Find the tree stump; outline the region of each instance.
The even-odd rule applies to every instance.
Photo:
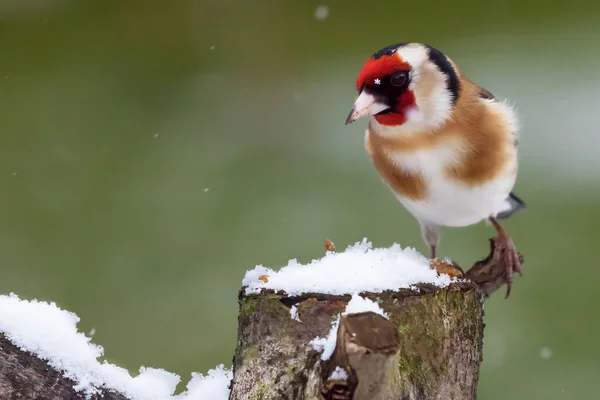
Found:
[[[475,399],[483,345],[483,301],[504,283],[503,257],[495,257],[494,241],[490,240],[491,249],[489,257],[476,263],[464,276],[468,278],[442,288],[431,285],[418,285],[414,288],[378,293],[361,293],[362,296],[378,303],[388,316],[388,319],[371,312],[345,315],[340,320],[335,351],[329,360],[324,360],[309,342],[317,337],[327,337],[334,320],[344,311],[351,296],[339,296],[310,293],[295,297],[265,289],[259,294],[246,295],[243,287],[239,295],[238,341],[233,363],[234,378],[231,387],[230,400],[372,400]],[[339,366],[347,376],[342,379],[332,373]],[[292,318],[290,311],[294,305],[297,309],[297,319]]]
[[[475,284],[459,283],[442,289],[430,286],[419,287],[417,292],[409,289],[379,293],[364,293],[363,296],[377,302],[388,315],[388,319],[372,312],[344,315],[339,324],[336,348],[330,360],[323,361],[309,342],[316,337],[327,337],[335,316],[343,312],[351,296],[338,296],[310,294],[300,297],[288,297],[284,294],[268,293],[240,296],[239,335],[234,361],[234,377],[230,399],[294,399],[313,400],[330,399],[380,400],[389,399],[475,399],[483,341],[482,301]],[[348,376],[346,380],[328,379],[337,366],[345,370]],[[300,322],[291,318],[290,309],[295,304]]]

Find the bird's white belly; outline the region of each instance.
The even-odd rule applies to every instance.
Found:
[[[507,198],[513,187],[516,179],[516,171],[515,164],[508,163],[506,168],[500,172],[495,178],[484,184],[470,186],[457,181],[446,176],[445,167],[454,161],[456,153],[449,148],[439,148],[420,151],[409,155],[403,154],[394,154],[394,161],[405,169],[417,171],[424,177],[427,184],[427,194],[425,199],[419,200],[413,200],[396,193],[398,199],[412,215],[420,221],[442,226],[452,226],[456,227],[472,225],[510,208]],[[516,151],[515,155],[514,163],[516,163]]]
[[[441,179],[432,179],[427,200],[411,200],[399,195],[395,195],[398,199],[412,215],[420,221],[427,222],[442,226],[453,226],[458,227],[472,225],[509,208],[509,205],[506,200],[514,184],[514,179],[507,176],[487,184],[473,187],[467,187]]]

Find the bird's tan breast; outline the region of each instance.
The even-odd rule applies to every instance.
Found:
[[[426,198],[428,190],[426,180],[423,174],[417,171],[413,171],[396,163],[390,155],[395,147],[395,142],[390,142],[388,139],[375,134],[369,130],[365,139],[365,146],[371,158],[376,169],[382,178],[396,194],[412,200],[422,200]]]
[[[432,183],[430,171],[435,171],[436,177],[442,176],[443,179],[461,186],[471,187],[483,185],[502,175],[516,173],[516,150],[510,128],[502,113],[489,107],[482,100],[474,99],[478,101],[458,103],[453,118],[435,133],[417,133],[397,136],[381,135],[370,127],[365,139],[365,145],[375,167],[384,180],[397,194],[410,200],[426,200],[429,192],[428,185]],[[419,156],[427,153],[427,157]]]

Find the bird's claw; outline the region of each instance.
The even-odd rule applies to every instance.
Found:
[[[509,236],[501,234],[494,238],[494,252],[492,258],[492,262],[503,262],[505,269],[505,280],[507,287],[505,298],[508,298],[511,292],[513,280],[513,275],[515,272],[522,276],[523,276],[523,272],[519,254],[512,240]]]

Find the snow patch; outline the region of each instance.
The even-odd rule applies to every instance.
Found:
[[[342,368],[338,366],[337,366],[330,376],[329,379],[338,380],[347,380],[348,378],[348,376],[345,370]]]
[[[337,333],[341,317],[339,314],[333,323],[327,338],[320,338],[318,337],[309,342],[317,352],[322,352],[321,357],[322,360],[329,360],[333,353],[334,352],[337,340]],[[369,299],[364,298],[355,293],[347,305],[345,310],[341,315],[354,314],[364,312],[373,312],[387,318],[387,316],[377,303]]]
[[[316,337],[308,343],[313,347],[313,349],[319,353],[323,352],[324,351],[327,340],[327,338]]]
[[[367,298],[362,297],[356,293],[352,297],[350,301],[347,305],[345,310],[342,315],[352,314],[364,312],[373,312],[387,318],[387,315],[379,305],[378,303],[371,300]]]
[[[289,295],[299,295],[303,293],[314,292],[337,295],[350,294],[363,291],[378,292],[408,288],[415,284],[426,283],[442,287],[449,285],[453,281],[447,274],[438,274],[435,269],[430,268],[430,261],[411,247],[402,249],[397,243],[388,248],[373,248],[371,243],[365,239],[350,246],[343,252],[329,252],[322,258],[303,265],[295,259],[290,260],[286,266],[277,271],[259,265],[246,273],[242,282],[246,294],[258,293],[263,289],[283,290]],[[263,275],[268,275],[268,283],[257,278]]]
[[[298,321],[298,322],[302,322],[299,317],[297,305],[293,305],[290,309],[290,315],[292,319]]]
[[[329,360],[333,354],[336,345],[337,337],[337,332],[339,327],[340,319],[339,315],[334,321],[331,328],[327,338],[324,339],[324,343],[323,350],[321,356],[321,360]]]
[[[141,367],[139,375],[132,377],[127,370],[107,362],[99,363],[97,358],[103,356],[103,347],[91,343],[91,339],[78,331],[76,326],[80,319],[73,313],[61,309],[54,303],[22,300],[17,296],[12,294],[8,296],[0,295],[0,331],[15,345],[21,349],[29,352],[46,361],[54,368],[63,372],[65,376],[76,381],[75,389],[88,397],[100,393],[101,389],[111,389],[120,392],[133,400],[164,400],[168,399],[191,400],[227,400],[229,395],[228,385],[232,378],[232,373],[221,366],[209,371],[207,376],[197,373],[193,373],[186,392],[176,396],[172,396],[180,379],[178,375],[161,369]]]
[[[229,396],[229,385],[233,377],[232,372],[227,369],[221,364],[214,369],[209,370],[206,376],[196,372],[192,373],[192,379],[188,384],[185,392],[174,397],[174,399],[181,400],[228,400]]]

